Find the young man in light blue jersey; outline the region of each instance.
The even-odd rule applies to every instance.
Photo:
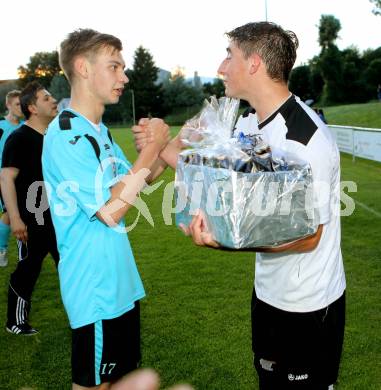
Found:
[[[140,334],[139,301],[145,294],[125,229],[124,217],[144,185],[150,171],[156,170],[155,161],[169,139],[168,126],[158,119],[152,119],[147,126],[154,140],[141,152],[134,165],[128,161],[102,121],[105,105],[117,103],[128,80],[124,70],[125,64],[121,54],[122,44],[118,38],[88,29],[81,29],[70,34],[61,44],[59,57],[61,66],[71,85],[71,103],[69,108],[61,112],[50,125],[44,140],[42,159],[44,180],[47,184],[52,217],[56,233],[60,260],[58,267],[61,292],[72,330],[72,381],[74,390],[88,388],[105,389],[112,383],[137,367],[140,359]]]
[[[0,118],[0,168],[1,166],[3,149],[4,149],[5,142],[10,134],[22,124],[21,120],[23,116],[21,109],[19,96],[20,96],[21,91],[17,90],[13,90],[7,93],[5,101],[8,113],[4,118]],[[9,218],[3,207],[2,200],[0,204],[1,211],[3,211],[0,221],[0,267],[5,267],[8,263],[7,253],[10,228]]]

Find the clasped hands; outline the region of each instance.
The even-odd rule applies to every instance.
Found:
[[[155,118],[151,119],[145,118],[139,120],[139,124],[132,127],[132,128],[136,150],[140,153],[144,148],[149,147],[152,143],[159,142],[159,138],[161,137],[165,138],[166,142],[161,139],[162,143],[161,151],[165,148],[169,141],[169,128],[162,119]],[[212,235],[208,229],[205,214],[200,210],[197,211],[188,227],[182,224],[178,225],[185,235],[191,236],[195,244],[199,246],[208,246],[216,248],[221,246],[214,240]],[[180,138],[181,130],[179,134],[174,140],[181,143]]]
[[[166,147],[170,140],[169,126],[161,119],[157,118],[143,118],[139,120],[139,124],[132,127],[132,128],[136,150],[140,153],[145,147],[153,145],[157,145],[160,151]]]
[[[139,153],[147,146],[156,148],[160,152],[166,147],[170,140],[169,126],[161,119],[157,118],[143,118],[139,120],[138,125],[133,126],[132,129],[136,148]]]

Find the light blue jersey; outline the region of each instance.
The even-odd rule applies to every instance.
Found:
[[[1,169],[2,159],[2,155],[5,143],[10,134],[24,123],[24,121],[22,121],[17,124],[16,125],[7,120],[7,119],[3,117],[1,118],[0,119],[0,167]]]
[[[110,188],[117,180],[118,175],[125,175],[131,166],[118,145],[114,144],[107,128],[101,123],[99,132],[85,117],[71,110],[64,110],[51,123],[45,136],[42,156],[43,174],[48,194],[53,223],[55,228],[60,259],[58,267],[62,297],[72,328],[77,328],[104,319],[115,318],[132,309],[135,301],[144,297],[145,293],[135,262],[127,235],[124,231],[124,219],[120,222],[116,229],[108,227],[97,218],[95,214],[110,198]]]

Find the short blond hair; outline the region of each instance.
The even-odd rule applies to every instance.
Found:
[[[122,51],[122,43],[118,38],[112,35],[106,34],[90,29],[79,29],[69,34],[65,40],[60,44],[59,63],[70,84],[72,83],[74,74],[74,68],[73,66],[75,58],[80,55],[84,55],[89,57],[94,55],[104,48],[109,48],[113,50]]]
[[[20,97],[21,91],[19,90],[13,90],[9,91],[6,95],[6,99],[5,97],[6,104],[7,104],[12,100],[17,97]]]

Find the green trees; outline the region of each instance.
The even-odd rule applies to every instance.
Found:
[[[335,40],[338,38],[338,34],[341,28],[341,22],[332,15],[322,15],[320,19],[319,28],[319,44],[323,51],[330,46],[334,45]]]
[[[203,90],[206,97],[215,96],[218,98],[224,96],[225,94],[225,87],[222,80],[220,79],[215,79],[213,83],[208,82],[203,85]]]
[[[156,66],[153,58],[148,50],[141,46],[136,49],[134,54],[133,67],[126,72],[129,82],[118,105],[107,106],[103,120],[110,122],[132,122],[133,118],[133,109],[135,109],[135,117],[136,121],[143,117],[154,116],[162,117],[180,111],[187,112],[188,108],[193,108],[200,105],[204,98],[200,80],[193,85],[185,80],[181,73],[177,73],[171,77],[159,77],[160,73],[165,73]]]
[[[339,35],[341,27],[340,21],[331,15],[322,15],[320,19],[319,28],[319,42],[321,50],[318,56],[316,56],[306,65],[294,68],[291,74],[289,86],[291,90],[301,97],[304,100],[311,98],[321,104],[326,105],[345,103],[363,102],[371,99],[375,97],[375,88],[381,81],[381,73],[380,69],[381,55],[381,47],[375,50],[369,49],[361,54],[357,48],[352,46],[340,51],[335,42]]]
[[[309,65],[304,65],[294,68],[290,76],[289,85],[290,90],[291,90],[304,101],[311,98],[311,71]]]
[[[54,97],[58,102],[63,98],[69,98],[70,96],[70,86],[66,78],[63,73],[58,73],[53,77],[49,87],[48,89],[49,91]]]
[[[129,83],[126,87],[127,89],[124,94],[124,99],[121,101],[129,100],[132,95],[126,96],[129,94],[128,89],[132,89],[135,98],[136,118],[151,116],[161,116],[163,113],[163,93],[161,85],[157,82],[158,76],[158,69],[155,65],[153,58],[149,51],[141,46],[139,45],[134,54],[133,68],[126,74],[129,78]]]
[[[365,74],[366,79],[370,85],[377,85],[381,83],[381,58],[377,58],[379,59],[376,59],[371,62],[370,63],[366,69]]]
[[[107,106],[104,115],[104,121],[111,123],[132,123],[134,113],[136,121],[142,117],[154,116],[163,117],[176,111],[189,112],[200,106],[205,96],[212,94],[219,96],[223,94],[224,87],[220,80],[208,85],[205,90],[198,75],[193,79],[193,83],[186,80],[180,73],[175,75],[171,78],[169,72],[160,69],[156,66],[153,58],[148,50],[141,46],[135,50],[132,69],[126,71],[129,81],[118,105]],[[70,86],[59,66],[57,50],[52,52],[39,52],[31,56],[28,64],[19,66],[18,70],[20,78],[17,82],[21,89],[30,81],[36,80],[49,90],[58,101],[66,97],[70,97]]]
[[[29,62],[26,66],[19,66],[18,69],[19,78],[18,83],[21,89],[29,82],[35,80],[39,81],[45,88],[49,87],[53,77],[61,71],[58,60],[58,54],[57,50],[52,52],[38,52],[31,56]]]
[[[376,15],[381,15],[381,0],[370,0],[375,6],[375,7],[372,12]]]
[[[163,90],[164,104],[165,110],[169,113],[189,107],[193,107],[202,103],[204,96],[201,86],[198,87],[186,82],[183,76],[179,75],[170,79],[163,84]]]
[[[338,38],[338,34],[341,28],[340,21],[332,15],[322,15],[320,19],[319,30],[319,43],[321,47],[321,52],[319,58],[319,65],[324,83],[322,99],[324,104],[340,103],[344,101],[343,80],[343,65],[340,51],[335,44],[335,40]]]
[[[344,96],[343,65],[340,51],[336,45],[330,45],[324,50],[323,50],[319,58],[321,73],[324,83],[322,99],[324,105],[329,105],[335,103],[340,103],[344,102]]]

